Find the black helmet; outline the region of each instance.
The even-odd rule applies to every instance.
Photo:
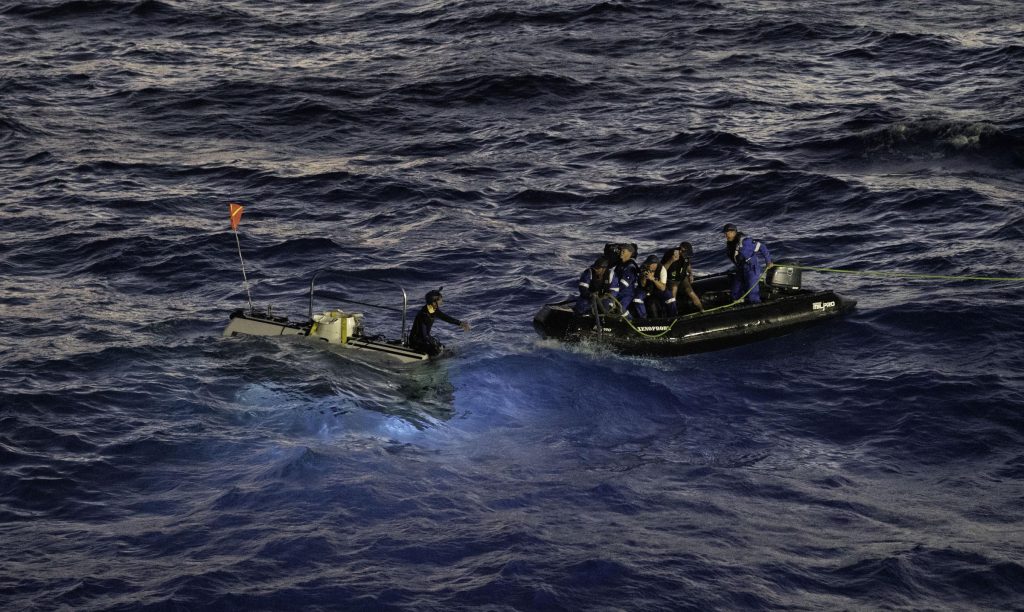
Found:
[[[644,264],[645,266],[653,264],[656,264],[660,262],[659,258],[655,255],[650,255],[645,259]]]
[[[444,287],[440,287],[440,288],[433,290],[428,291],[425,297],[426,304],[431,304],[443,297],[441,291]]]
[[[737,227],[735,224],[731,223],[727,223],[723,228],[722,232],[725,233],[731,231],[738,231]]]
[[[608,260],[603,257],[598,257],[595,261],[591,267],[595,269],[607,269],[608,265]]]

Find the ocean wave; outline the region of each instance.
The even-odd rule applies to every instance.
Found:
[[[27,3],[15,2],[1,11],[4,14],[40,21],[84,21],[96,18],[136,18],[152,23],[179,26],[187,25],[222,24],[234,21],[241,25],[248,22],[252,17],[240,11],[217,4],[196,7],[188,11],[181,10],[171,3],[155,0],[47,0],[47,2]]]
[[[598,159],[607,159],[638,163],[669,159],[688,160],[721,157],[734,161],[742,157],[742,153],[756,151],[760,148],[744,138],[727,132],[709,131],[698,133],[683,133],[652,143],[647,148],[616,150],[606,153],[595,155]]]
[[[1017,130],[1006,130],[990,123],[954,121],[943,119],[925,119],[914,121],[903,121],[865,128],[887,117],[862,117],[851,121],[848,126],[863,131],[839,137],[809,139],[801,143],[801,147],[833,152],[836,157],[852,160],[873,161],[954,158],[984,162],[997,167],[1024,167],[1024,142]]]
[[[593,3],[585,2],[573,7],[542,6],[516,9],[496,9],[484,10],[476,13],[468,12],[455,16],[449,16],[429,22],[428,28],[463,34],[468,31],[484,30],[492,32],[496,29],[523,26],[532,26],[536,27],[551,26],[563,27],[576,23],[603,23],[628,16],[649,12],[657,7],[652,2],[641,2],[633,3],[604,1]],[[690,5],[707,7],[709,3],[696,2],[686,2]]]
[[[489,74],[451,80],[441,80],[415,83],[399,87],[389,94],[403,100],[416,102],[421,104],[444,105],[459,102],[470,104],[498,104],[513,101],[548,99],[556,100],[574,97],[588,90],[589,86],[570,77],[554,74]]]
[[[995,46],[978,51],[964,52],[963,54],[965,61],[963,68],[970,70],[1020,70],[1024,63],[1024,45],[1017,44]]]
[[[219,137],[236,141],[248,134],[253,138],[278,137],[298,127],[316,136],[316,140],[341,140],[381,122],[390,113],[383,104],[361,102],[373,93],[326,87],[309,80],[300,80],[281,85],[242,81],[225,81],[199,89],[184,89],[177,87],[151,86],[116,94],[132,112],[143,114],[145,123],[163,137],[191,134],[199,129],[213,137]],[[220,114],[220,120],[212,123],[201,117]]]
[[[149,18],[156,16],[177,16],[181,14],[170,4],[156,0],[142,0],[134,5],[131,9],[130,14],[135,16]]]
[[[793,19],[782,13],[777,18],[753,17],[743,13],[734,13],[722,20],[696,29],[694,33],[699,36],[719,41],[743,42],[743,49],[757,47],[772,48],[789,45],[803,46],[812,45],[818,40],[828,40],[832,43],[862,36],[861,30],[857,27],[811,16],[804,20]]]
[[[13,118],[0,116],[0,145],[13,146],[17,143],[24,142],[40,132],[26,124]]]
[[[894,551],[894,555],[864,559],[845,566],[832,572],[823,588],[831,592],[840,592],[855,600],[868,595],[890,605],[900,606],[919,602],[926,591],[938,597],[947,596],[946,601],[961,601],[969,605],[1001,600],[1005,597],[1020,593],[1019,589],[1012,586],[1012,577],[1021,574],[1024,569],[1013,563],[992,565],[985,557],[967,551],[954,548],[940,550],[927,547],[917,547],[909,550]]]
[[[6,8],[3,12],[6,14],[42,20],[72,19],[99,14],[129,13],[136,6],[135,2],[129,1],[107,0],[58,0],[49,4],[34,3],[30,4],[16,3]]]

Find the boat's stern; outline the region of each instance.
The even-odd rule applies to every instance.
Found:
[[[841,315],[845,315],[854,311],[857,304],[857,300],[844,297],[838,294],[834,294],[838,303],[838,308]]]
[[[544,338],[553,338],[565,340],[569,335],[574,316],[571,306],[572,302],[563,302],[561,303],[547,304],[540,309],[533,318],[533,325],[538,334]]]

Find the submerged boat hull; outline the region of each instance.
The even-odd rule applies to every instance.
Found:
[[[534,317],[534,325],[540,336],[566,341],[588,341],[603,345],[625,354],[675,356],[723,349],[782,335],[839,317],[853,310],[857,302],[843,297],[830,290],[816,291],[803,289],[786,291],[765,289],[765,301],[759,304],[741,304],[703,313],[695,312],[672,318],[659,318],[628,321],[617,315],[603,315],[599,319],[593,315],[578,316],[573,311],[575,300],[545,305]],[[729,302],[726,278],[716,277],[697,282],[694,286],[707,307]]]
[[[317,322],[311,320],[303,323],[290,321],[285,317],[280,317],[239,309],[231,313],[229,322],[223,333],[223,337],[232,337],[240,335],[259,336],[287,336],[308,338],[310,342],[323,345],[342,354],[348,354],[357,358],[390,363],[408,364],[427,361],[429,356],[411,349],[398,342],[384,342],[371,338],[339,335],[331,338],[318,334]]]

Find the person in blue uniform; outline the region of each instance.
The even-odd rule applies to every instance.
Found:
[[[417,314],[414,320],[409,338],[409,346],[414,350],[432,356],[438,356],[444,349],[444,345],[431,335],[431,331],[435,318],[460,327],[465,331],[470,331],[470,324],[457,319],[446,314],[440,310],[443,300],[441,289],[429,291],[425,296],[426,304]]]
[[[593,300],[607,291],[607,278],[606,273],[608,266],[608,261],[603,257],[599,257],[593,264],[582,272],[578,283],[579,295],[574,310],[579,315],[591,313],[593,306]]]
[[[632,245],[623,245],[620,252],[621,261],[616,268],[613,278],[618,281],[611,286],[611,291],[618,301],[622,308],[624,316],[628,318],[631,314],[639,318],[646,318],[646,312],[643,301],[643,295],[638,290],[638,282],[640,274],[639,267],[633,257],[636,251]]]
[[[759,292],[759,280],[765,269],[772,266],[771,256],[767,247],[764,243],[746,236],[737,229],[736,225],[729,223],[722,228],[726,238],[726,254],[735,266],[732,282],[731,295],[734,301],[749,291],[745,299],[746,303],[761,303]]]

